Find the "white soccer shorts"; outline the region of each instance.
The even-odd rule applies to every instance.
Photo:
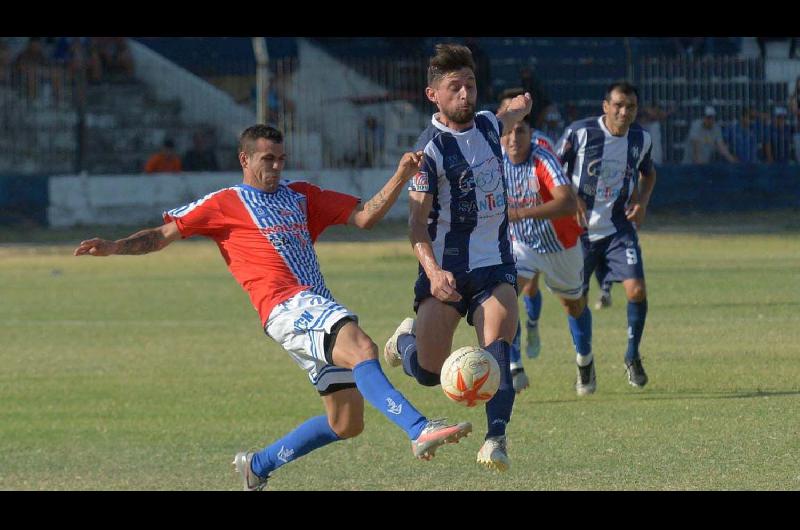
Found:
[[[300,367],[307,372],[310,381],[319,392],[325,392],[331,385],[354,384],[354,378],[351,370],[332,365],[326,360],[324,348],[324,337],[338,321],[346,317],[351,317],[357,321],[358,317],[343,306],[330,299],[305,290],[295,295],[291,298],[275,306],[270,314],[265,327],[266,334],[280,344]]]
[[[550,291],[567,300],[576,300],[583,295],[583,251],[580,244],[556,253],[541,253],[517,241],[513,241],[513,252],[516,259],[516,265],[519,276],[529,279],[538,273],[545,274],[545,284]]]

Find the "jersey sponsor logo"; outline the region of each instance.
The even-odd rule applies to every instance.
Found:
[[[488,193],[483,196],[483,199],[478,199],[477,201],[478,216],[482,218],[486,218],[501,214],[505,211],[506,201],[506,197],[504,193],[500,192],[501,193]]]
[[[429,184],[428,175],[423,172],[418,172],[413,178],[413,187],[418,191],[429,191]]]
[[[631,147],[631,155],[634,160],[638,159],[639,155],[639,147],[635,145]]]

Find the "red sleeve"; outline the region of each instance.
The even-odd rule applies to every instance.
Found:
[[[352,211],[360,201],[359,197],[329,190],[324,190],[312,184],[304,182],[292,182],[288,186],[292,189],[306,196],[308,203],[307,215],[309,231],[313,241],[329,226],[346,223]]]
[[[163,217],[165,223],[175,221],[183,239],[196,235],[212,236],[226,226],[226,219],[220,206],[220,200],[222,192],[216,192],[208,195],[201,199],[184,206],[164,212]]]

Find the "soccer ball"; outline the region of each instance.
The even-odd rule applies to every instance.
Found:
[[[472,407],[490,400],[498,389],[500,382],[500,369],[498,363],[490,353],[483,349],[475,346],[467,346],[454,351],[445,361],[442,367],[440,379],[441,385],[445,395],[453,401],[468,407]]]

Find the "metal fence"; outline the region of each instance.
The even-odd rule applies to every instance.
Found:
[[[702,119],[708,107],[712,107],[715,114],[714,122],[721,126],[724,140],[741,160],[767,162],[767,145],[777,152],[779,145],[790,145],[794,139],[793,124],[795,120],[790,111],[790,92],[786,81],[766,81],[765,64],[761,59],[744,59],[733,57],[719,57],[690,60],[683,58],[644,58],[637,64],[636,79],[640,89],[641,107],[656,108],[661,118],[651,121],[660,125],[663,159],[667,163],[690,162],[688,136],[692,123]],[[735,129],[743,121],[743,114],[747,114],[750,125],[748,133]],[[757,160],[750,160],[752,154],[735,151],[753,147],[749,143],[755,143]],[[742,135],[752,135],[751,141],[742,141]],[[777,127],[782,122],[786,127]]]
[[[142,171],[147,157],[159,148],[165,136],[174,138],[179,154],[188,152],[199,130],[211,137],[220,170],[237,170],[237,132],[256,116],[256,79],[254,66],[218,75],[204,71],[203,78],[186,72],[178,76],[168,61],[157,63],[142,50],[136,65],[136,79],[91,83],[65,66],[34,68],[23,74],[10,71],[0,78],[0,171],[18,173],[82,172],[111,174]],[[299,56],[269,61],[268,120],[285,132],[290,169],[393,167],[429,122],[434,107],[425,96],[427,60],[423,57],[341,59],[309,44],[302,44]],[[592,70],[586,65],[564,65],[539,59],[537,68],[548,75],[539,81],[568,120],[586,115],[571,116],[564,108],[599,114],[607,71],[631,71],[641,93],[641,107],[658,107],[663,113],[655,121],[660,129],[661,162],[682,163],[685,159],[687,137],[692,121],[701,118],[706,106],[714,106],[717,120],[727,132],[747,108],[752,110],[763,145],[776,122],[776,108],[788,108],[788,124],[796,122],[788,103],[793,89],[785,82],[769,82],[762,60],[720,57],[695,60],[645,57],[631,68],[624,64]],[[516,71],[531,64],[530,58],[519,58],[519,65],[503,59],[504,71],[493,71],[495,93],[504,87],[495,82],[502,77],[509,86],[517,84]],[[781,142],[792,131],[788,128],[776,138]],[[197,88],[215,87],[213,95]],[[787,62],[790,70],[798,61]]]

